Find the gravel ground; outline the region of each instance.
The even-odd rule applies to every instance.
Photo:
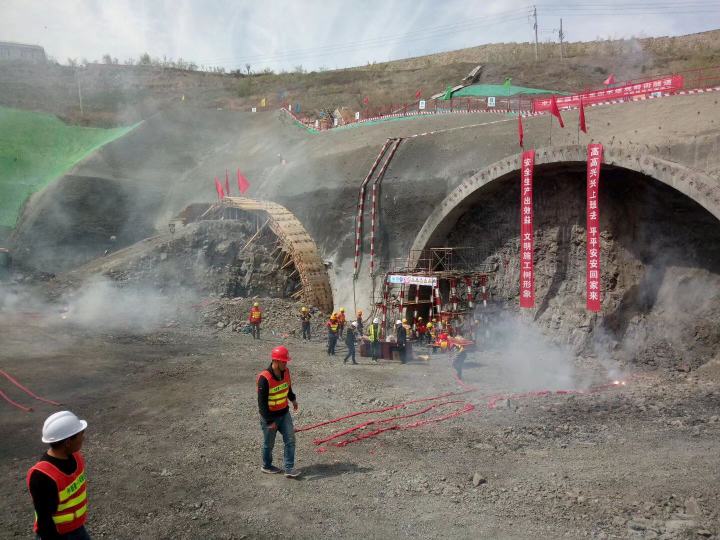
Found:
[[[90,482],[89,529],[95,538],[337,538],[442,538],[717,538],[720,530],[717,500],[720,493],[720,384],[707,373],[656,371],[628,375],[628,384],[597,393],[502,400],[490,410],[486,394],[526,390],[505,382],[501,353],[480,351],[466,362],[464,378],[478,390],[456,398],[476,406],[472,413],[412,429],[389,431],[371,439],[322,451],[311,441],[360,420],[298,433],[297,464],[304,474],[299,481],[259,474],[261,437],[253,381],[278,340],[270,335],[257,342],[245,334],[185,323],[142,334],[119,331],[94,333],[47,319],[1,316],[0,365],[40,395],[60,400],[90,422],[85,446]],[[445,357],[404,365],[388,362],[375,365],[362,358],[359,366],[342,366],[341,357],[327,358],[321,344],[289,338],[292,372],[300,406],[295,426],[307,425],[361,409],[370,409],[459,390]],[[32,511],[24,483],[25,471],[44,450],[39,438],[42,421],[54,408],[37,403],[35,413],[25,413],[0,404],[0,466],[6,487],[0,494],[0,537],[30,537]],[[589,360],[577,358],[575,368],[585,381],[605,382],[605,375]],[[25,404],[31,400],[3,380],[0,389]],[[276,448],[276,461],[281,462],[281,443]]]

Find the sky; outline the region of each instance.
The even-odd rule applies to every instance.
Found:
[[[253,69],[293,70],[299,65],[308,70],[343,68],[499,42],[526,42],[534,39],[532,4],[521,0],[371,0],[355,1],[333,0],[44,0],[0,0],[0,40],[42,45],[48,55],[65,64],[69,58],[96,61],[107,53],[123,62],[147,52],[153,57],[191,60],[199,65],[244,69],[247,63]],[[561,16],[566,41],[680,35],[720,28],[720,0],[537,0],[539,41],[557,41]]]

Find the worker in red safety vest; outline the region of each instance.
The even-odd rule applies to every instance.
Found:
[[[442,352],[448,352],[449,344],[449,336],[447,332],[441,331],[437,336],[434,347],[433,347],[435,352],[438,348]]]
[[[423,317],[418,317],[416,325],[416,332],[418,341],[423,343],[425,339],[425,335],[427,331],[427,328],[424,322]]]
[[[251,308],[248,320],[250,324],[253,338],[258,340],[260,337],[260,325],[262,321],[262,312],[259,306],[259,302],[255,302]]]
[[[288,403],[292,403],[294,412],[298,410],[297,400],[293,389],[289,370],[286,366],[291,359],[287,347],[279,346],[272,349],[270,366],[258,374],[257,380],[258,398],[258,404],[263,434],[262,466],[261,471],[268,474],[275,474],[283,472],[281,469],[272,465],[272,454],[278,430],[283,438],[284,445],[284,473],[287,478],[296,478],[301,474],[295,467],[295,433]]]
[[[43,426],[42,435],[42,442],[49,444],[49,448],[38,462],[29,469],[26,480],[33,502],[35,510],[34,532],[41,540],[58,539],[89,540],[90,538],[85,528],[88,504],[86,486],[86,476],[84,460],[80,450],[83,444],[87,422],[80,419],[70,411],[60,411],[47,418]]]
[[[333,313],[329,320],[326,324],[328,331],[328,341],[327,352],[328,356],[334,356],[337,343],[339,335],[339,325],[337,313]]]

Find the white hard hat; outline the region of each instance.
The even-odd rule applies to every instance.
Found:
[[[358,322],[354,321],[350,324],[354,327],[357,327],[357,323]]]
[[[379,323],[379,319],[378,318],[374,318],[373,320],[373,324],[377,324]]]
[[[60,411],[49,416],[44,423],[42,433],[42,442],[48,444],[62,441],[85,430],[88,424],[85,420],[80,420],[76,415],[69,411]]]
[[[397,325],[401,325],[402,323],[402,321],[398,319],[395,324]]]

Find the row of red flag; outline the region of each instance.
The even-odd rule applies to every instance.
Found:
[[[601,311],[601,281],[600,254],[601,250],[599,193],[600,187],[600,171],[603,159],[603,145],[595,143],[587,146],[586,209],[586,306],[589,311],[596,312]],[[535,161],[535,149],[523,151],[521,159],[520,214],[520,308],[533,308],[535,304],[534,247],[533,181]]]
[[[557,118],[561,128],[564,128],[564,124],[555,96],[552,96],[551,101],[551,108],[550,113]],[[579,129],[585,133],[587,133],[587,126],[585,116],[583,100],[581,98],[579,108]],[[518,114],[518,135],[520,147],[523,147],[524,131],[522,121],[522,116]]]
[[[226,168],[225,183],[224,188],[217,176],[214,179],[216,191],[219,199],[230,196],[231,191],[230,189],[229,174]],[[239,168],[237,170],[237,184],[240,194],[244,194],[249,189],[250,185],[248,180],[241,172]]]

